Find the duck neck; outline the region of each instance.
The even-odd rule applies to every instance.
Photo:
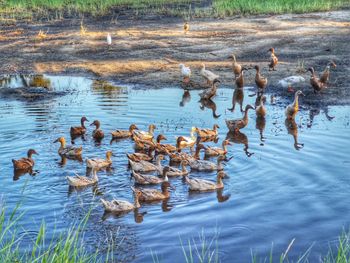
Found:
[[[134,204],[135,208],[140,208],[141,206],[139,202],[139,198],[137,192],[134,192]]]
[[[93,176],[92,174],[92,179],[97,182],[98,181],[97,170],[95,169],[92,170]]]
[[[217,164],[217,169],[219,170],[223,170],[222,164],[222,160],[219,158],[218,157]]]
[[[27,158],[31,160],[32,160],[32,155],[33,153],[32,152],[28,152],[27,154]]]
[[[156,166],[161,167],[161,158],[160,160],[159,155],[156,159]]]
[[[227,152],[227,145],[224,141],[222,144],[222,149],[223,147],[224,152]]]
[[[98,130],[100,127],[100,123],[96,123],[95,126],[96,127],[95,130]]]
[[[64,141],[60,141],[60,146],[61,144],[60,148],[62,149],[66,147],[66,142]]]
[[[200,159],[200,148],[197,144],[196,150],[194,156],[195,159],[198,160]]]
[[[298,101],[299,95],[297,94],[295,94],[295,98],[293,104],[294,108],[298,108]]]
[[[186,173],[187,171],[185,163],[183,161],[181,162],[182,172]]]
[[[236,64],[236,59],[235,55],[232,55],[233,59],[233,63]]]
[[[81,127],[85,129],[86,129],[85,124],[84,126],[85,120],[81,120]]]
[[[217,181],[216,179],[217,186],[218,188],[222,188],[223,187],[223,183],[222,178],[220,175],[217,175]]]
[[[150,126],[149,129],[149,133],[153,135],[154,131],[154,130],[153,126]]]
[[[110,153],[106,153],[106,160],[109,162],[111,162],[111,157]]]
[[[248,113],[249,109],[248,107],[245,111],[243,119],[246,120],[248,119]]]
[[[181,151],[180,143],[182,142],[178,141],[177,140],[176,146],[177,152],[180,153]]]

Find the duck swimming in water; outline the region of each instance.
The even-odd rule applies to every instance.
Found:
[[[108,201],[104,199],[101,198],[101,201],[104,208],[106,212],[115,213],[122,213],[127,212],[140,208],[141,206],[139,202],[139,199],[141,195],[141,192],[137,191],[134,191],[134,202],[133,204],[125,200],[121,200],[113,199],[112,201]]]
[[[138,130],[138,128],[135,124],[131,124],[129,127],[129,130],[116,130],[112,132],[111,131],[112,137],[113,139],[117,139],[128,138],[132,137],[132,135],[134,130]]]
[[[106,154],[106,159],[101,159],[95,158],[91,159],[87,159],[86,162],[88,168],[94,168],[98,170],[106,168],[111,166],[112,164],[112,160],[111,158],[113,154],[112,151],[107,151]]]
[[[58,151],[59,155],[69,157],[77,157],[81,156],[82,152],[83,151],[82,146],[78,147],[76,147],[68,145],[67,147],[66,142],[66,141],[64,137],[60,137],[54,141],[54,143],[59,142],[60,142],[60,147]]]
[[[216,182],[214,182],[207,180],[195,178],[191,178],[185,177],[186,182],[189,186],[189,190],[192,191],[211,191],[224,188],[224,185],[222,180],[225,176],[226,178],[226,173],[223,171],[219,171],[217,174],[217,178]]]
[[[33,154],[39,155],[38,154],[34,149],[29,149],[27,153],[27,157],[26,158],[22,158],[18,160],[12,159],[12,163],[13,163],[14,170],[29,170],[33,168],[35,163],[33,158],[32,157]]]
[[[88,121],[88,120],[84,115],[81,119],[81,126],[71,127],[70,130],[70,134],[72,137],[76,136],[80,136],[85,134],[87,129],[84,124],[84,123]]]
[[[95,125],[95,130],[93,131],[92,136],[96,141],[101,141],[104,137],[104,133],[100,128],[100,121],[96,120],[94,122],[89,125],[91,126]]]

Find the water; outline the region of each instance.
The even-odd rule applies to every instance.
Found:
[[[229,175],[223,193],[189,194],[187,186],[179,179],[170,180],[176,188],[168,202],[144,205],[140,210],[143,215],[128,214],[122,217],[104,215],[99,199],[103,197],[109,199],[114,197],[132,200],[130,188],[133,184],[127,164],[125,153],[133,151],[133,143],[129,139],[111,143],[109,132],[115,129],[127,129],[132,122],[145,130],[150,123],[157,124],[156,134],[163,133],[172,144],[176,135],[188,135],[192,126],[211,127],[216,123],[220,126],[219,146],[228,133],[224,119],[241,117],[238,105],[234,113],[224,110],[232,106],[232,89],[220,89],[215,100],[218,118],[214,118],[212,110],[201,106],[198,100],[198,91],[190,91],[190,99],[183,100],[183,90],[174,87],[155,90],[142,90],[129,87],[102,87],[92,80],[79,77],[65,77],[49,76],[53,90],[69,90],[69,94],[42,101],[28,101],[9,99],[0,99],[0,154],[1,194],[9,209],[22,201],[21,211],[26,211],[20,225],[29,232],[22,242],[30,242],[44,219],[50,236],[55,228],[57,232],[66,229],[74,222],[83,218],[93,204],[93,209],[85,235],[86,243],[91,249],[99,245],[104,252],[107,237],[115,239],[117,244],[116,255],[120,260],[139,262],[152,261],[152,252],[157,254],[161,262],[184,261],[179,238],[185,243],[193,237],[196,242],[201,231],[209,239],[218,234],[219,255],[222,262],[246,262],[251,260],[251,249],[259,257],[267,257],[273,244],[274,257],[278,258],[294,237],[296,239],[288,256],[294,259],[313,245],[310,257],[312,262],[318,261],[327,250],[330,242],[333,246],[341,231],[349,227],[350,205],[348,201],[350,184],[348,151],[350,135],[349,131],[350,115],[349,106],[336,106],[320,109],[302,109],[296,117],[298,128],[298,142],[304,144],[304,148],[296,149],[293,136],[287,132],[284,117],[284,105],[278,97],[276,105],[271,105],[268,97],[266,122],[263,134],[266,140],[262,142],[255,121],[255,112],[249,112],[250,122],[241,135],[229,149],[228,157],[234,156],[226,165],[225,170]],[[113,171],[99,172],[99,185],[74,192],[69,189],[64,176],[85,173],[85,163],[69,160],[64,165],[57,153],[59,145],[52,142],[60,136],[69,137],[69,127],[79,125],[82,114],[92,122],[95,118],[101,121],[101,127],[107,135],[100,146],[91,141],[91,128],[85,142],[78,138],[75,145],[84,145],[83,158],[104,157],[106,150],[113,149]],[[40,155],[36,156],[35,175],[14,176],[11,159],[23,157],[29,148],[34,148]],[[193,173],[193,176],[214,180],[216,173]],[[244,104],[255,102],[255,98],[247,95],[253,92],[248,90],[245,94]]]

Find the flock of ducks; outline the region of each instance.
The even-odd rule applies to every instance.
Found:
[[[128,130],[116,130],[111,132],[112,139],[131,139],[135,145],[135,152],[126,154],[136,186],[131,188],[134,199],[133,203],[123,200],[110,200],[100,199],[106,212],[123,213],[138,209],[142,203],[170,199],[170,193],[169,188],[174,188],[170,183],[169,178],[181,177],[189,187],[189,191],[211,191],[224,188],[223,180],[226,176],[222,162],[226,160],[227,148],[231,144],[229,140],[223,140],[221,147],[204,146],[205,142],[213,141],[217,142],[219,125],[214,125],[212,129],[206,128],[192,127],[189,137],[183,136],[177,137],[174,145],[162,143],[167,139],[162,133],[155,137],[156,126],[153,124],[149,125],[148,131],[141,131],[135,124],[131,124]],[[233,133],[238,133],[247,126],[249,119],[248,110],[255,110],[257,116],[264,118],[267,112],[263,102],[267,99],[264,95],[268,81],[260,72],[260,68],[257,64],[254,68],[256,72],[255,81],[257,88],[257,99],[255,107],[247,104],[242,118],[231,120],[225,120],[227,128]],[[94,158],[86,160],[86,167],[91,170],[92,176],[82,176],[78,175],[66,177],[68,184],[73,187],[84,187],[93,185],[98,182],[98,171],[111,167],[113,152],[107,150],[105,159]],[[199,73],[211,87],[199,93],[201,100],[209,100],[216,95],[220,76],[207,69],[202,63]],[[327,87],[331,67],[336,67],[335,62],[330,62],[319,78],[313,68],[308,68],[311,73],[310,83],[315,93],[321,91]],[[81,159],[83,148],[67,144],[63,136],[53,142],[60,143],[58,153],[61,157]],[[28,149],[27,157],[16,160],[12,160],[15,171],[30,171],[35,165],[33,155],[38,153],[33,149]],[[232,69],[237,91],[244,87],[244,71],[251,69],[238,64],[234,54],[228,57],[232,60]],[[304,94],[299,89],[295,94],[294,100],[285,110],[286,120],[293,120],[299,110],[299,96]],[[80,126],[71,127],[70,134],[72,140],[86,135],[88,128],[84,125],[89,120],[83,115]],[[292,86],[303,81],[302,76],[292,76],[279,81],[280,86],[287,87],[289,91],[293,91]],[[90,125],[95,127],[91,134],[94,140],[99,142],[104,139],[105,135],[98,120],[94,120]],[[216,171],[216,181],[206,180],[190,176],[191,171],[207,172]],[[278,59],[274,48],[269,48],[270,58],[268,62],[269,71],[275,71],[278,64]],[[189,83],[191,75],[191,69],[183,64],[179,64],[180,70],[184,83]],[[175,163],[180,164],[180,169],[170,165],[164,167],[161,162],[167,155],[171,164]],[[206,158],[217,158],[216,162],[199,158],[202,150]],[[160,190],[146,187],[149,185],[156,185],[160,184]],[[110,46],[112,42],[110,34],[107,34],[107,42]],[[185,22],[184,29],[186,34],[189,30],[189,24]],[[184,149],[191,149],[185,153]],[[155,173],[158,175],[152,175],[148,173]]]

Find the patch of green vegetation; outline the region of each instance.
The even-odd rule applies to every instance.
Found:
[[[272,14],[295,13],[303,13],[321,11],[326,11],[333,10],[349,6],[350,2],[349,0],[233,0],[214,0],[213,6],[216,12],[221,15],[251,14]]]
[[[111,258],[102,259],[102,257],[98,254],[98,250],[90,252],[85,248],[81,237],[83,230],[90,215],[90,211],[79,224],[75,224],[64,232],[59,233],[54,232],[50,240],[46,237],[48,232],[45,222],[42,223],[35,238],[31,239],[30,243],[23,244],[22,240],[27,235],[26,231],[21,228],[18,221],[24,216],[24,213],[18,213],[18,205],[11,213],[7,213],[5,207],[0,205],[0,262],[6,263],[49,262],[83,263],[92,262],[108,262]],[[113,254],[109,249],[107,254]]]

